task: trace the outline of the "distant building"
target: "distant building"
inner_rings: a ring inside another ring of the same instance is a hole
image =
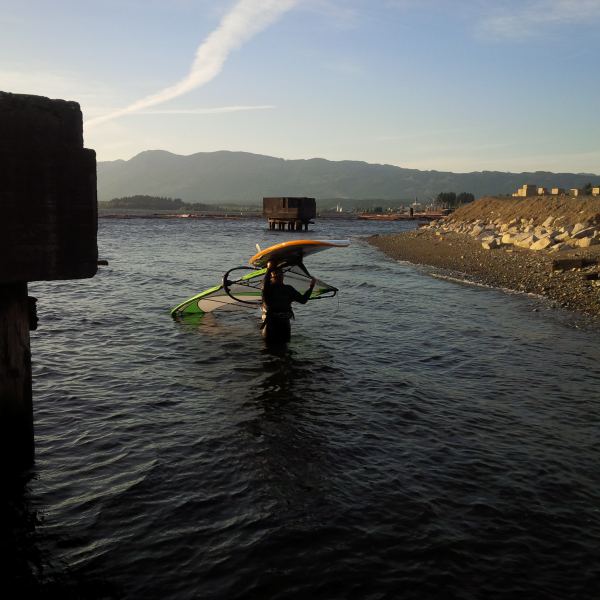
[[[527,197],[549,195],[558,196],[566,193],[564,188],[554,187],[549,190],[545,187],[538,187],[532,184],[525,184],[516,191],[512,196],[515,197]],[[568,190],[568,194],[572,197],[576,197],[585,195],[584,190],[577,188],[572,188]],[[591,195],[596,196],[600,196],[600,187],[591,187]]]
[[[529,197],[537,195],[537,186],[533,184],[525,184],[516,191],[518,192],[512,193],[513,197]]]

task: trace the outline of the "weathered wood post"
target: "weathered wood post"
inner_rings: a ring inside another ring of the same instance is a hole
[[[31,364],[29,329],[36,327],[37,317],[33,312],[34,302],[28,298],[27,281],[91,278],[97,271],[97,216],[95,151],[83,148],[82,115],[78,103],[41,97],[0,92],[0,450],[4,470],[21,468],[31,463],[34,452]]]

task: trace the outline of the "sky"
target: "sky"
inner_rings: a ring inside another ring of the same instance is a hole
[[[242,151],[290,159],[356,160],[426,170],[465,172],[488,170],[600,173],[600,0],[0,0],[0,91],[31,94],[77,101],[83,112],[85,146],[96,151],[98,161],[128,159],[145,150],[160,149],[183,155],[221,150]]]

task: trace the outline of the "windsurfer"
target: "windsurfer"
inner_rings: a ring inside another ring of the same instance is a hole
[[[290,321],[294,316],[291,306],[292,302],[298,302],[304,305],[308,301],[317,281],[312,277],[308,290],[303,294],[297,291],[293,286],[285,284],[283,271],[270,260],[267,264],[267,269],[263,283],[262,296],[263,320],[261,329],[263,337],[269,341],[286,342],[290,340],[291,330]]]

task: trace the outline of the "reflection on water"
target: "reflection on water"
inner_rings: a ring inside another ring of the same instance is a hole
[[[0,499],[1,576],[5,587],[20,597],[39,598],[84,598],[88,599],[103,598],[116,598],[120,596],[115,586],[102,580],[91,580],[87,578],[80,578],[67,563],[52,555],[45,549],[49,533],[44,531],[44,519],[43,512],[36,508],[30,489],[35,473],[27,470],[20,475],[12,475],[4,479]],[[63,533],[58,541],[63,548],[79,542],[69,539],[68,533]]]
[[[18,581],[27,583],[36,579],[39,571],[43,569],[44,562],[41,558],[39,548],[36,542],[36,529],[40,521],[38,514],[32,507],[27,487],[32,473],[24,473],[22,477],[7,477],[3,482],[1,495],[0,526],[2,549],[2,569],[5,577],[12,576]]]
[[[341,289],[337,299],[298,306],[288,346],[268,347],[260,336],[258,311],[173,321],[168,309],[220,280],[223,271],[253,255],[256,241],[263,247],[283,240],[278,232],[267,232],[262,221],[216,222],[143,220],[100,222],[100,252],[110,263],[93,280],[35,284],[32,292],[39,300],[40,328],[32,334],[37,455],[33,476],[6,497],[4,537],[12,555],[7,579],[60,592],[61,597],[228,598],[434,598],[442,591],[452,598],[596,598],[600,589],[600,514],[600,449],[597,438],[600,345],[595,330],[572,328],[562,314],[543,307],[534,299],[432,278],[410,265],[395,263],[359,240],[375,226],[367,222],[318,222],[313,238],[352,239],[352,246],[310,258],[309,270]],[[376,224],[382,232],[407,225],[398,222]]]

